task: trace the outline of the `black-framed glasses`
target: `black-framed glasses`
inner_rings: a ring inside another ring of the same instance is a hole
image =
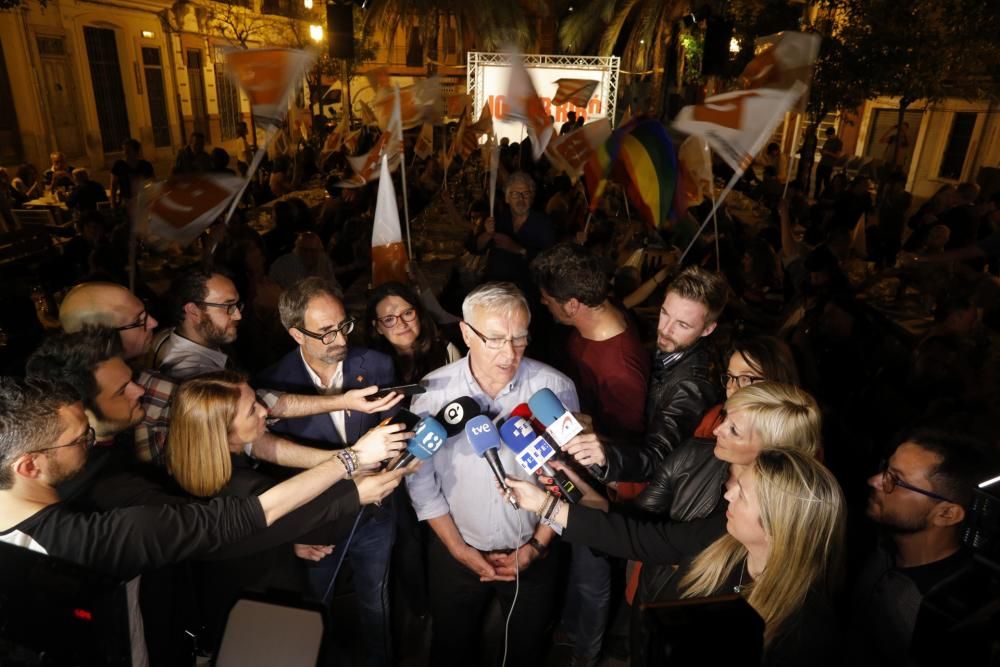
[[[904,481],[897,475],[888,468],[888,461],[883,461],[880,468],[882,491],[887,494],[891,494],[897,486],[943,502],[955,503],[955,501],[941,495],[935,493],[912,485]]]
[[[93,427],[88,427],[88,429],[79,437],[67,444],[42,448],[36,450],[32,450],[32,452],[41,452],[68,447],[84,444],[86,450],[93,447],[96,441],[96,433]]]
[[[465,321],[466,326],[481,339],[484,344],[488,349],[499,350],[503,348],[508,342],[516,349],[524,348],[530,343],[530,335],[526,335],[509,338],[499,338],[487,337],[476,329],[469,323]]]
[[[303,334],[314,339],[319,340],[325,345],[331,345],[337,338],[338,334],[343,334],[345,338],[353,331],[356,321],[353,317],[344,322],[338,327],[322,333],[311,332],[301,327],[294,327]]]
[[[204,306],[225,309],[227,315],[231,316],[238,310],[241,314],[244,309],[245,305],[241,299],[233,303],[216,303],[201,301],[194,302]]]
[[[144,309],[134,321],[129,324],[117,327],[115,327],[115,331],[121,332],[137,328],[145,328],[148,320],[148,312]]]
[[[765,381],[767,378],[751,375],[731,375],[727,373],[723,373],[721,376],[721,380],[724,387],[728,387],[732,384],[735,383],[738,388],[742,389],[755,383]]]
[[[408,323],[414,321],[417,316],[416,308],[409,308],[396,315],[388,315],[380,318],[376,318],[379,323],[381,323],[384,328],[391,329],[395,327],[399,320]]]

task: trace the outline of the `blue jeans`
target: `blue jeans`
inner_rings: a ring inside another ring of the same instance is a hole
[[[610,560],[605,556],[595,554],[589,547],[579,544],[573,544],[567,591],[562,617],[562,623],[574,646],[574,655],[585,658],[597,658],[600,652],[609,614],[611,582],[610,577]]]
[[[360,621],[367,665],[374,667],[386,667],[391,664],[389,623],[390,613],[388,584],[391,554],[396,532],[394,511],[392,505],[382,507],[377,515],[358,525],[346,549],[338,545],[334,552],[309,569],[310,585],[314,595],[328,606],[332,600],[333,584],[345,557],[350,563],[354,573],[355,589],[360,609]]]

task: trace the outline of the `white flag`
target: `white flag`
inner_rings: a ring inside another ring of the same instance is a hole
[[[400,221],[395,192],[389,169],[388,158],[383,155],[380,170],[380,180],[375,211],[372,236],[372,285],[376,286],[389,281],[406,282],[407,255],[402,240]]]

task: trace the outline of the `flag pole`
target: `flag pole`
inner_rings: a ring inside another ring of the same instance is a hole
[[[718,207],[715,202],[714,182],[711,186],[711,194],[713,202],[713,207],[711,216],[713,221],[716,258],[717,272],[721,272],[721,264],[720,249],[719,234],[717,218],[717,209]]]
[[[789,162],[785,177],[785,182],[782,196],[782,200],[786,200],[790,179],[790,175],[795,172],[795,168],[799,159],[800,152],[795,151],[798,141],[798,136],[801,122],[797,122],[794,129]]]
[[[712,209],[696,233],[691,240],[678,261],[678,265],[681,265],[696,241],[710,221],[712,220],[717,210],[742,176],[745,171],[741,170],[735,172],[720,194],[718,199],[714,200]]]
[[[403,142],[401,113],[400,90],[398,83],[395,86],[395,98],[396,116],[399,123],[398,127],[400,146],[400,162],[403,197],[404,214],[406,226],[408,255],[411,260],[413,259],[411,230],[410,229],[410,219],[408,207],[407,184],[405,158],[405,142]]]

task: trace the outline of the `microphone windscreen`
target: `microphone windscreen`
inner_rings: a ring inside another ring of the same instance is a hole
[[[562,403],[550,389],[545,388],[538,391],[529,399],[528,404],[533,416],[547,428],[567,411],[565,407]]]
[[[407,450],[420,460],[427,460],[437,452],[447,439],[447,431],[434,417],[426,416],[418,423],[415,430],[415,434],[408,443]]]
[[[421,420],[419,416],[405,409],[399,409],[397,413],[389,419],[389,423],[397,424],[395,423],[403,424],[406,428],[407,431],[414,431]]]
[[[466,423],[465,428],[466,435],[470,443],[478,456],[482,457],[490,449],[498,448],[501,444],[499,435],[494,425],[486,415],[478,415]]]
[[[511,410],[510,417],[520,417],[529,421],[532,417],[531,410],[527,403],[521,403]]]
[[[468,421],[477,416],[482,414],[482,410],[479,404],[473,399],[467,396],[462,396],[446,404],[435,418],[444,426],[449,438],[462,433]]]
[[[515,453],[520,453],[538,437],[531,425],[526,419],[519,417],[512,417],[503,424],[500,429],[500,436],[503,442]]]

